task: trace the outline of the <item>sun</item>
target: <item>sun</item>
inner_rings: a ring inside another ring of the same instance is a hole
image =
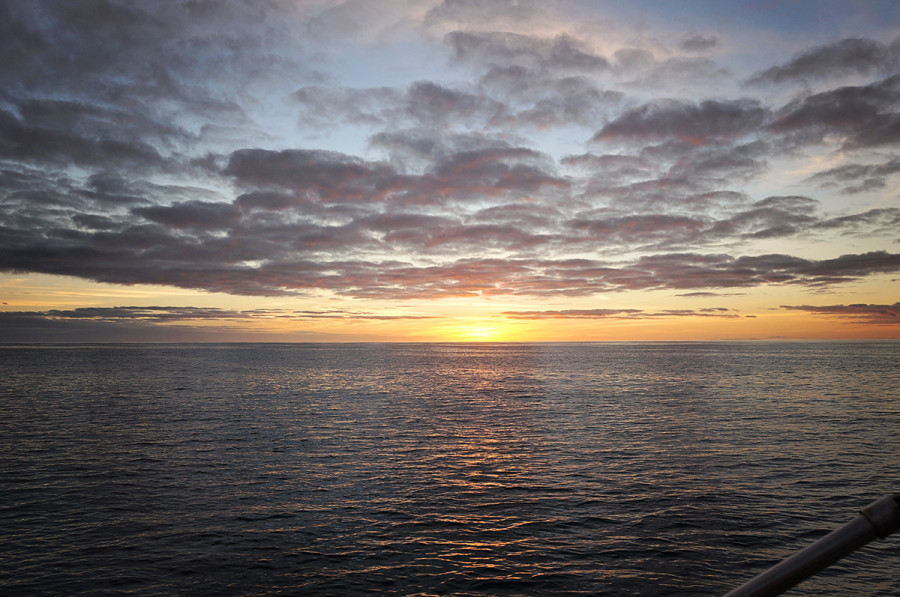
[[[487,318],[467,318],[453,323],[444,330],[441,335],[449,341],[462,342],[488,342],[509,341],[512,336],[512,331],[508,325],[501,321]]]
[[[494,341],[500,339],[502,335],[497,329],[485,326],[475,326],[461,331],[463,336],[467,341],[482,342]]]

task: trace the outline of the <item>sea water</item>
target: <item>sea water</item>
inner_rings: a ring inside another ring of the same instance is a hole
[[[900,341],[780,343],[402,344],[69,345],[0,347],[0,593],[7,595],[720,595],[855,517],[860,507],[900,488]],[[794,595],[900,595],[900,535],[876,541],[796,588]]]

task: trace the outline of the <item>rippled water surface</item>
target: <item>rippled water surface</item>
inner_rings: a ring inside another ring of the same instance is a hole
[[[11,595],[355,595],[374,594],[471,595],[719,595],[854,517],[859,508],[900,486],[900,342],[854,343],[183,345],[0,346],[0,593]],[[900,595],[900,536],[874,543],[795,589],[795,595]]]

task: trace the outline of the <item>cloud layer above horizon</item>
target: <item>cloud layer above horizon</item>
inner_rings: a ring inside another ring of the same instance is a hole
[[[787,32],[760,15],[757,3],[708,3],[720,13],[676,19],[611,4],[480,0],[303,2],[212,0],[186,2],[54,1],[4,2],[0,15],[0,272],[58,274],[116,284],[148,284],[246,296],[329,296],[396,301],[507,296],[563,299],[629,291],[711,292],[781,285],[825,291],[869,278],[900,273],[900,27],[900,9],[893,3],[855,3],[851,29]],[[851,11],[850,3],[808,3],[809,10]],[[577,309],[558,317],[590,317]]]

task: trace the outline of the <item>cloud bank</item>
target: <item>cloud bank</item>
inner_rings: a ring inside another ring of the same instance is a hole
[[[900,128],[900,41],[851,36],[810,45],[793,54],[758,53],[768,66],[752,71],[731,56],[735,33],[675,26],[667,38],[631,39],[616,33],[612,16],[597,15],[578,26],[560,4],[460,2],[383,3],[362,15],[357,3],[327,2],[292,7],[287,3],[206,2],[140,3],[100,0],[89,3],[12,1],[0,7],[0,154],[0,272],[57,274],[116,284],[151,284],[249,296],[305,296],[315,292],[362,299],[402,300],[500,296],[567,297],[654,290],[702,293],[778,285],[824,290],[900,271],[898,183]],[[155,322],[201,318],[202,312],[161,309],[92,315],[108,322],[120,317]],[[784,162],[820,163],[773,195],[768,180],[786,176]],[[606,317],[602,311],[560,310],[533,317]],[[39,317],[73,322],[88,316],[46,312]],[[401,59],[414,47],[428,70]],[[378,33],[361,34],[364,19],[372,19]],[[248,316],[215,312],[215,320]],[[791,250],[772,251],[775,240]],[[814,258],[801,248],[816,246]]]

